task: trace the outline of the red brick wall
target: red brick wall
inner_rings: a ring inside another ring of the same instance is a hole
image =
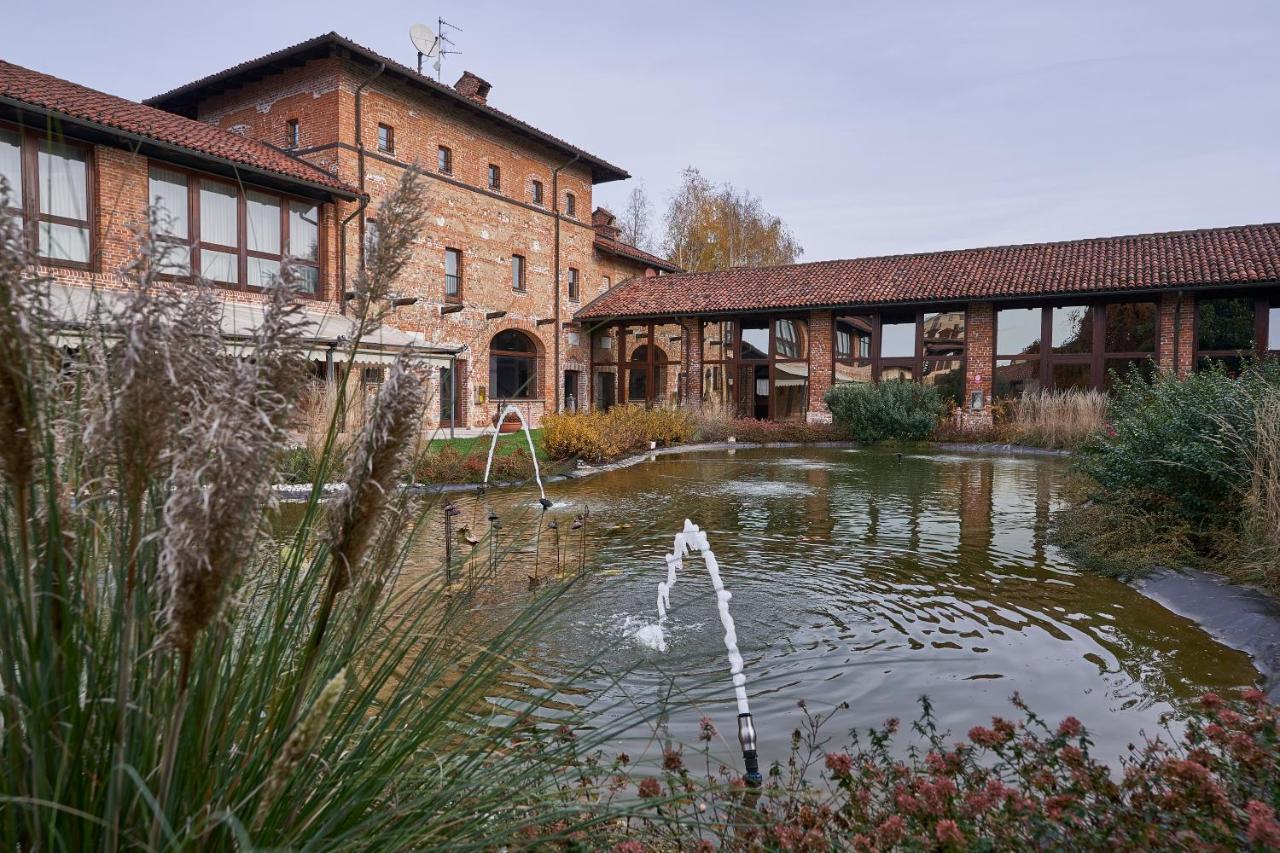
[[[833,360],[833,316],[831,311],[816,311],[809,314],[809,372],[808,391],[809,397],[807,417],[808,423],[831,423],[832,415],[822,400],[834,381]]]
[[[685,387],[681,390],[686,405],[699,409],[702,404],[702,392],[703,372],[702,368],[703,340],[702,322],[700,318],[688,318],[681,321],[686,345],[683,352],[685,380]]]
[[[1161,296],[1159,306],[1159,319],[1158,364],[1163,371],[1177,370],[1177,375],[1184,377],[1190,374],[1194,366],[1195,343],[1195,300],[1191,294],[1166,293]],[[1175,346],[1175,327],[1178,332]]]
[[[982,391],[984,406],[989,413],[993,389],[994,353],[994,306],[988,302],[970,302],[966,309],[966,380],[963,407],[967,409],[972,391]]]

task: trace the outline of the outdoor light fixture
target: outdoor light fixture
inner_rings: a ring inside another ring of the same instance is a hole
[[[440,313],[442,315],[457,313],[462,311],[464,306],[459,304],[460,305],[453,305],[441,306]]]
[[[485,313],[485,320],[497,320],[507,315],[507,311],[503,310],[493,311]]]

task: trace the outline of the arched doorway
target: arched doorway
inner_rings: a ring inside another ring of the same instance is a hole
[[[490,397],[495,400],[509,400],[532,399],[539,396],[537,364],[537,347],[532,338],[523,332],[513,328],[497,333],[490,341]]]
[[[627,402],[653,403],[664,400],[667,380],[667,356],[660,348],[652,348],[647,344],[642,344],[632,350],[629,356],[630,366],[628,371]]]

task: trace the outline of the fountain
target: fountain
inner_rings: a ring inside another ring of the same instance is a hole
[[[686,518],[683,530],[674,535],[672,553],[665,556],[667,575],[665,580],[659,583],[657,596],[658,622],[639,629],[634,635],[637,641],[660,652],[665,652],[666,648],[664,625],[670,605],[670,593],[675,584],[685,556],[691,548],[701,554],[714,588],[728,656],[738,712],[738,733],[746,769],[745,780],[753,786],[761,784],[762,778],[759,770],[755,731],[747,697],[743,659],[737,645],[736,628],[728,606],[733,595],[724,587],[716,557],[710,547],[705,532]]]
[[[524,416],[517,406],[509,403],[500,413],[496,421],[483,477],[482,486],[487,486],[492,466],[496,446],[502,423],[504,423],[508,414],[514,414],[519,420],[527,440],[534,470],[534,476],[540,492],[540,502],[545,510],[550,508],[551,503],[546,497],[540,474],[539,463],[530,430]]]

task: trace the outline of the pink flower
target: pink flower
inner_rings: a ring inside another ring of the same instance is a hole
[[[656,779],[652,778],[646,778],[639,783],[638,790],[639,796],[646,798],[657,798],[662,796],[663,792],[662,787]]]
[[[963,844],[966,839],[954,820],[945,819],[939,821],[936,826],[935,831],[937,839],[940,844],[954,843],[955,844]]]
[[[1078,737],[1083,733],[1084,729],[1083,725],[1078,719],[1073,716],[1069,716],[1060,723],[1058,730],[1058,734],[1068,737]]]
[[[1251,800],[1245,807],[1250,819],[1246,834],[1249,841],[1255,844],[1270,848],[1280,847],[1280,823],[1277,823],[1273,809],[1268,805],[1257,800]]]
[[[1222,705],[1222,699],[1216,694],[1211,692],[1207,692],[1200,697],[1200,703],[1206,707],[1211,708]]]
[[[671,772],[677,772],[684,768],[683,761],[679,750],[669,749],[664,751],[663,764],[664,770]]]
[[[702,716],[699,724],[700,728],[699,739],[703,741],[710,741],[716,736],[717,731],[710,717]]]
[[[1248,688],[1241,692],[1241,698],[1245,701],[1252,703],[1259,704],[1266,701],[1266,695],[1261,691],[1255,688]]]
[[[853,764],[852,759],[847,753],[827,753],[825,760],[826,767],[832,774],[838,778],[848,776],[851,772]]]

